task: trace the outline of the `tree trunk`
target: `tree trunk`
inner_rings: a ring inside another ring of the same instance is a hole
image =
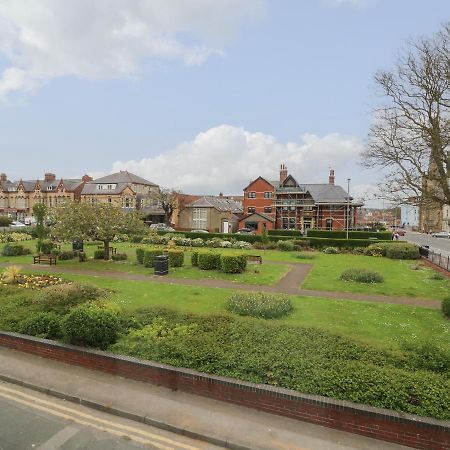
[[[170,221],[170,215],[169,211],[165,211],[165,222],[166,226],[170,226],[169,219]]]
[[[104,259],[105,261],[109,261],[110,257],[110,248],[109,241],[103,241],[104,245]]]

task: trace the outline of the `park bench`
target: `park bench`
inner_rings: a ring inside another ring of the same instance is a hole
[[[110,246],[109,249],[109,251],[111,255],[116,254],[117,254],[117,248],[115,247]],[[104,246],[100,245],[98,246],[97,247],[97,248],[103,250],[104,248]]]
[[[247,255],[247,261],[256,262],[259,264],[262,264],[262,257],[259,255]]]
[[[50,265],[56,265],[57,257],[56,255],[48,254],[39,254],[41,255],[34,256],[33,259],[33,264],[47,263]]]

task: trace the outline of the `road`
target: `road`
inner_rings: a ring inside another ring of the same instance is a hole
[[[450,239],[444,238],[435,238],[430,235],[425,234],[416,232],[407,231],[405,236],[400,238],[402,240],[406,240],[413,243],[421,245],[429,245],[431,250],[437,253],[440,253],[444,256],[450,256]]]
[[[82,449],[105,450],[135,450],[139,449],[192,450],[219,449],[219,447],[207,444],[140,423],[117,417],[7,383],[1,382],[0,387],[0,450],[78,450]]]

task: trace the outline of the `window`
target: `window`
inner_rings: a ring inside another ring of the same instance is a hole
[[[108,203],[111,204],[112,202],[112,198],[110,197],[108,197]]]
[[[255,207],[248,207],[248,213],[251,214],[255,213],[256,211]]]
[[[264,198],[269,199],[273,198],[272,197],[272,192],[264,192]]]
[[[249,197],[247,198],[256,198],[256,192],[248,192],[247,196]]]
[[[293,217],[289,219],[289,228],[291,229],[295,229],[296,227],[296,219],[297,218]]]
[[[331,218],[327,219],[326,220],[326,230],[332,230],[333,228],[333,219]]]
[[[132,203],[132,199],[128,197],[124,197],[126,198],[122,198],[122,207],[127,208],[131,208],[133,207]]]
[[[272,207],[264,207],[264,213],[272,213]]]
[[[313,208],[312,205],[305,205],[304,208],[305,211],[312,211]]]
[[[289,222],[288,218],[284,217],[282,220],[282,228],[284,229],[288,229],[289,227]]]
[[[194,228],[197,229],[206,229],[207,227],[207,209],[205,208],[194,208],[193,211],[193,220]]]

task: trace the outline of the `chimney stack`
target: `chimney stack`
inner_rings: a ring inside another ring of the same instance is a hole
[[[288,175],[288,170],[285,164],[281,164],[280,169],[280,184],[284,182]]]
[[[52,173],[45,173],[44,177],[44,181],[50,183],[50,182],[54,182],[56,178],[56,175]]]
[[[85,174],[82,178],[82,182],[86,183],[90,181],[92,181],[92,177],[90,177],[90,176],[86,174],[86,176]]]
[[[2,182],[6,182],[7,180],[7,175],[5,173],[1,173],[0,176],[0,181]]]
[[[335,183],[335,177],[334,170],[332,169],[330,169],[329,176],[329,183],[330,185],[334,185]]]

